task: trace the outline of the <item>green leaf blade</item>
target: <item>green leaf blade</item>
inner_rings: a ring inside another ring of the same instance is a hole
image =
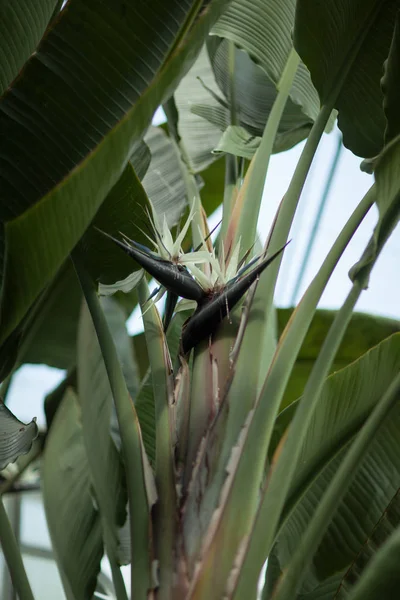
[[[46,515],[52,541],[64,587],[68,600],[85,600],[93,594],[100,569],[100,563],[103,553],[103,548],[100,519],[93,503],[89,470],[83,439],[80,421],[80,409],[78,399],[72,390],[67,390],[53,423],[47,442],[43,464],[43,490]]]

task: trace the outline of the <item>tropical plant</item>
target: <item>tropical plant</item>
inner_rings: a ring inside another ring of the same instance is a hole
[[[1,469],[17,459],[20,470],[1,486],[3,495],[40,455],[43,495],[53,549],[68,600],[93,598],[104,553],[111,565],[114,598],[293,600],[389,598],[400,588],[400,336],[398,323],[352,313],[400,213],[400,84],[399,0],[196,0],[132,2],[112,0],[16,0],[0,3],[1,92],[0,125],[3,140],[0,195],[1,245],[0,363],[4,399],[13,373],[25,362],[45,363],[68,371],[64,381],[44,400],[48,427],[39,440],[36,422],[24,425],[1,403]],[[337,115],[345,146],[364,159],[362,167],[374,173],[375,183],[359,202],[292,314],[275,308],[273,299],[283,252],[306,178],[324,130],[330,130]],[[257,239],[257,222],[270,155],[305,140],[304,148],[263,249]],[[317,311],[318,302],[344,250],[374,202],[380,215],[363,254],[350,273],[352,288],[337,313]],[[34,598],[4,505],[0,501],[0,538],[15,589],[21,600]],[[151,275],[167,293],[164,324],[147,285]],[[145,333],[129,339],[125,320],[139,302]],[[222,201],[224,214],[214,242],[208,227],[207,217]],[[162,104],[168,122],[162,127],[151,126],[153,113]],[[129,594],[120,567],[130,563],[131,587]]]

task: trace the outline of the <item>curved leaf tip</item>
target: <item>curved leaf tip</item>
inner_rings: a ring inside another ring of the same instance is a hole
[[[27,454],[30,450],[33,442],[38,435],[38,428],[34,417],[30,423],[25,424],[16,418],[2,401],[0,403],[0,470],[4,469],[8,464],[16,461],[20,455]]]

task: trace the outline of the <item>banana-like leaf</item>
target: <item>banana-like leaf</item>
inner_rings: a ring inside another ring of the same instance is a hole
[[[0,7],[0,97],[18,74],[23,65],[35,49],[41,38],[49,22],[58,0],[16,0],[12,2],[2,1]]]
[[[275,85],[279,83],[288,56],[293,46],[292,37],[296,0],[234,0],[212,29],[213,34],[233,41],[238,47],[243,49],[263,68],[271,82]],[[314,121],[319,111],[320,105],[318,94],[311,82],[309,72],[304,65],[300,63],[290,94],[291,100],[302,107],[303,114],[303,122],[309,118]]]
[[[111,435],[111,424],[113,409],[112,393],[94,327],[88,310],[85,303],[82,308],[78,339],[78,388],[82,414],[82,431],[96,502],[99,508],[106,551],[113,568],[120,562],[119,531],[126,519],[126,494],[123,482],[124,478],[121,458]],[[132,350],[125,327],[125,319],[122,311],[113,299],[104,299],[103,304],[108,305],[109,318],[113,317],[114,325],[113,329],[114,336],[118,335],[117,346],[123,350],[125,368],[130,369],[132,361]],[[129,556],[121,561],[127,563]],[[132,378],[136,377],[133,371]]]
[[[141,5],[110,1],[99,4],[93,0],[70,0],[15,84],[2,99],[0,106],[0,127],[2,136],[7,140],[8,157],[4,165],[0,200],[1,218],[6,221],[6,278],[3,283],[1,312],[3,340],[8,336],[82,235],[106,196],[123,172],[135,144],[142,136],[156,108],[171,92],[195,58],[209,29],[229,0],[213,0],[193,23],[193,18],[201,8],[201,3],[171,0],[167,4],[157,0]],[[154,38],[159,40],[155,51],[153,42]]]
[[[229,126],[225,131],[214,150],[214,153],[228,153],[251,160],[259,146],[261,138],[260,137],[249,134],[245,128],[238,126]]]
[[[194,64],[175,91],[174,97],[178,113],[175,125],[184,146],[189,166],[195,172],[199,172],[205,169],[217,159],[211,152],[220,136],[219,128],[196,114],[192,111],[193,105],[205,103],[211,107],[218,108],[218,104],[211,94],[209,90],[217,94],[218,90],[205,45]],[[229,122],[226,114],[224,111],[225,127]]]
[[[398,527],[391,536],[374,557],[357,585],[349,596],[349,600],[379,600],[383,598],[390,598],[395,597],[399,589],[400,583],[399,570],[398,568],[400,556],[400,527]]]
[[[159,216],[163,219],[163,215],[165,214],[169,228],[177,224],[186,206],[186,192],[182,172],[181,162],[176,147],[170,139],[160,127],[150,127],[144,139],[151,153],[151,162],[142,182],[145,190]]]
[[[26,454],[30,451],[33,442],[36,438],[38,434],[38,429],[35,418],[29,424],[25,424],[15,417],[13,413],[9,410],[2,400],[0,400],[0,470],[4,469],[9,463],[15,462],[20,455]]]
[[[354,313],[351,319],[330,371],[334,372],[343,368],[358,358],[386,338],[400,330],[400,322],[392,319],[387,319],[360,313]],[[323,342],[336,315],[336,311],[318,310],[312,321],[299,353],[285,392],[281,408],[283,408],[301,396],[313,365],[317,357]],[[277,309],[278,336],[280,337],[292,313],[292,309]]]
[[[394,334],[355,362],[327,379],[301,451],[284,511],[275,549],[282,571],[294,553],[319,501],[345,455],[351,441],[360,429],[399,369],[400,361],[400,334]],[[344,574],[362,549],[366,539],[370,538],[388,506],[397,493],[400,484],[399,407],[398,402],[375,437],[347,493],[341,502],[314,557],[301,593],[310,593],[327,579],[338,573]],[[286,411],[293,411],[293,405],[279,416],[276,426],[282,431],[283,423],[287,420]],[[341,576],[336,583],[338,588],[341,583]]]
[[[44,503],[47,521],[54,550],[64,587],[68,600],[85,600],[92,597],[96,584],[103,552],[103,546],[100,517],[93,501],[90,473],[83,438],[81,420],[81,411],[78,399],[73,390],[67,390],[48,436],[42,465]]]
[[[277,95],[277,82],[270,79],[259,63],[254,61],[248,53],[235,47],[234,52],[234,77],[235,109],[237,116],[237,124],[241,124],[251,135],[261,136]],[[274,146],[274,151],[278,151],[292,147],[296,142],[296,135],[291,144],[291,133],[299,129],[303,129],[303,139],[307,135],[312,125],[312,119],[303,112],[300,106],[289,97],[287,101],[279,124],[277,137]],[[229,50],[230,41],[213,36],[207,43],[216,80],[224,95],[230,109],[231,105],[230,99]],[[283,134],[287,145],[282,144]]]
[[[136,288],[140,281],[143,276],[143,270],[139,270],[132,273],[122,281],[117,281],[113,284],[108,285],[99,283],[99,295],[107,297],[108,296],[113,296],[119,292],[124,292],[122,293],[127,294]]]
[[[399,0],[389,0],[383,3],[379,0],[332,0],[322,3],[316,3],[309,0],[298,0],[296,7],[296,17],[294,33],[294,43],[296,49],[307,66],[323,103],[330,97],[339,113],[338,124],[343,134],[343,143],[356,154],[363,157],[373,157],[381,151],[384,139],[385,121],[383,109],[383,96],[380,84],[382,73],[382,66],[388,55],[397,12],[400,7]]]
[[[228,153],[251,160],[260,144],[261,137],[249,134],[245,128],[237,126],[230,126],[225,130],[214,151],[215,154],[222,153]],[[310,126],[307,124],[284,133],[278,133],[274,145],[274,152],[279,152],[287,150],[304,139],[309,134]]]

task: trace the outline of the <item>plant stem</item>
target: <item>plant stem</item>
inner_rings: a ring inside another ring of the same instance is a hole
[[[337,263],[359,225],[371,207],[375,198],[375,186],[373,186],[364,197],[351,216],[329,252],[321,267],[292,316],[282,335],[269,372],[262,389],[252,426],[250,439],[263,439],[263,444],[269,445],[273,427],[292,369],[314,314],[320,298]],[[296,454],[302,446],[299,440],[305,431],[305,426],[297,435],[286,442],[284,452],[292,452],[290,462],[283,468],[283,461],[277,464],[272,473],[268,483],[268,488],[264,489],[257,515],[253,525],[253,533],[248,546],[243,554],[243,563],[234,597],[238,599],[245,586],[256,585],[261,566],[272,545],[287,492],[296,463]],[[347,317],[351,317],[351,310]]]
[[[156,453],[155,476],[158,493],[158,501],[154,509],[156,556],[160,563],[160,583],[157,597],[160,600],[172,598],[173,577],[174,569],[174,547],[176,539],[177,511],[177,502],[175,488],[174,460],[172,438],[172,425],[170,421],[170,408],[173,402],[173,388],[172,365],[160,316],[152,300],[148,300],[149,296],[149,290],[144,277],[137,287],[139,301],[141,306],[150,365],[153,389],[155,412],[156,434]]]
[[[231,213],[236,199],[238,179],[239,175],[238,170],[238,164],[237,157],[232,154],[228,153],[225,156],[225,175],[223,205],[223,215],[219,240],[220,249],[224,242],[229,223]],[[228,42],[228,64],[229,86],[230,125],[237,125],[236,95],[235,84],[235,56],[236,50],[234,42],[230,40]]]
[[[140,600],[147,598],[148,591],[151,587],[150,549],[149,545],[150,525],[149,507],[145,481],[144,460],[144,451],[138,419],[128,391],[114,343],[98,298],[94,284],[85,268],[78,247],[73,252],[72,257],[73,263],[85,297],[95,328],[107,373],[116,409],[121,437],[129,503],[131,543],[131,597]]]
[[[14,586],[20,600],[35,600],[27,577],[22,558],[15,536],[10,524],[4,505],[2,496],[0,498],[0,532],[1,546],[10,574]]]
[[[301,285],[306,267],[310,256],[315,244],[317,232],[323,215],[332,185],[341,153],[343,148],[341,135],[338,135],[337,145],[324,189],[319,205],[311,230],[309,238],[310,242],[306,247],[303,257],[300,264],[297,277],[293,289],[290,305],[294,305]]]
[[[236,50],[235,43],[229,39],[228,44],[228,63],[229,85],[229,93],[230,115],[230,125],[237,125],[237,116],[236,95],[235,72],[235,58]]]

